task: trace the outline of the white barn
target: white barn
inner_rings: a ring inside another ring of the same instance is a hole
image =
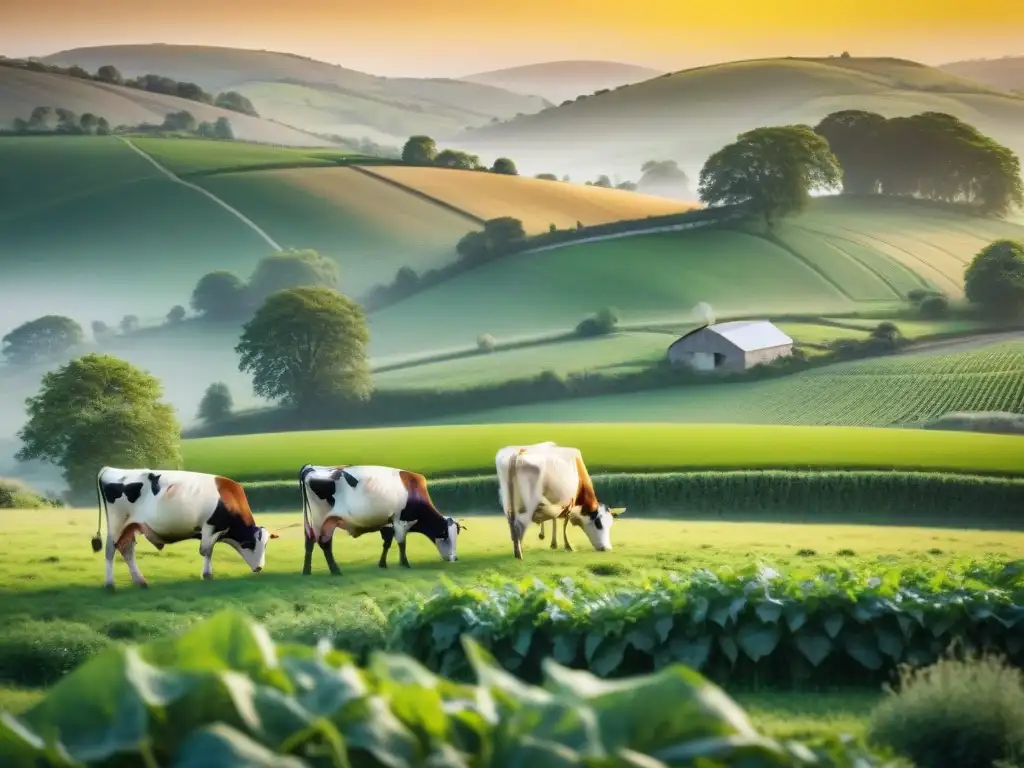
[[[792,355],[794,341],[768,320],[744,320],[707,325],[680,337],[668,349],[668,359],[673,366],[686,366],[702,371],[742,371],[758,364],[766,363],[781,357]]]

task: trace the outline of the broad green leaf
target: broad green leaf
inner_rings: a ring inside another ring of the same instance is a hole
[[[805,629],[795,635],[795,643],[799,651],[814,667],[818,667],[831,652],[834,642],[824,633],[813,630]]]
[[[767,768],[792,768],[796,765],[791,757],[778,743],[754,733],[749,734],[730,734],[691,741],[653,752],[654,757],[670,766],[687,766],[704,764],[720,766],[755,766]]]
[[[456,619],[450,618],[444,618],[439,620],[435,620],[431,625],[431,633],[434,645],[437,650],[442,651],[447,649],[455,643],[464,629],[464,625]]]
[[[15,716],[5,712],[0,712],[0,765],[9,766],[32,766],[39,765],[48,768],[77,768],[85,764],[73,759],[60,744],[46,744],[43,739],[33,732]]]
[[[513,645],[514,650],[523,658],[528,654],[534,634],[534,628],[529,626],[523,626],[516,633]]]
[[[662,643],[666,642],[674,625],[674,620],[672,616],[663,616],[658,619],[655,624],[655,628],[660,642]]]
[[[843,626],[844,622],[844,617],[839,612],[833,612],[825,618],[824,625],[825,630],[831,638],[836,638]]]
[[[784,607],[784,612],[788,628],[792,632],[796,632],[803,627],[807,620],[807,610],[805,606],[799,603],[789,603]]]
[[[349,756],[355,766],[360,764],[359,756],[352,751],[362,751],[373,757],[378,763],[386,768],[407,768],[422,756],[420,745],[415,737],[390,710],[384,698],[373,695],[351,702],[344,710],[332,719],[340,732],[349,751]]]
[[[693,623],[698,624],[704,621],[707,617],[710,605],[708,599],[703,596],[698,596],[694,601],[691,608],[691,613],[690,617]]]
[[[656,646],[658,642],[657,636],[654,630],[649,625],[644,627],[638,627],[629,631],[626,635],[626,642],[638,650],[649,654]]]
[[[242,734],[220,723],[216,723],[197,730],[184,740],[173,763],[174,768],[308,768],[308,764],[297,758],[276,754]]]
[[[508,749],[496,755],[491,768],[580,768],[584,765],[579,754],[574,750],[556,742],[546,741],[527,734],[508,747]]]
[[[588,664],[592,664],[594,656],[598,649],[607,637],[606,632],[592,630],[586,634],[584,645],[585,657]]]
[[[626,641],[620,638],[608,637],[598,648],[590,662],[590,668],[594,674],[600,677],[607,677],[619,667],[622,662],[626,646]]]
[[[426,745],[436,740],[442,740],[448,732],[448,722],[438,684],[438,679],[424,667],[410,657],[377,652],[372,655],[370,667],[380,682],[378,693],[384,697],[392,713]]]
[[[578,652],[579,644],[579,637],[574,633],[563,633],[555,635],[553,644],[552,655],[555,660],[562,664],[571,664],[575,659]]]
[[[733,665],[735,663],[738,657],[738,647],[736,643],[732,638],[723,635],[718,637],[718,643],[720,648]]]
[[[762,622],[769,623],[774,623],[778,621],[782,615],[783,607],[781,603],[773,600],[765,600],[757,604],[755,611]]]
[[[872,670],[879,670],[883,664],[883,659],[878,649],[877,641],[873,633],[864,629],[850,630],[843,634],[842,643],[848,654],[866,668]]]
[[[543,704],[549,700],[549,695],[541,689],[526,684],[499,667],[490,653],[477,642],[467,635],[462,635],[462,643],[470,663],[480,685],[486,689],[506,707],[517,707],[524,702]]]
[[[358,670],[354,664],[347,662],[338,667],[332,667],[321,657],[304,659],[286,657],[281,659],[282,666],[290,680],[298,703],[308,711],[317,716],[326,716],[339,710],[354,699],[367,695],[368,689]]]
[[[736,642],[746,655],[755,662],[771,654],[778,645],[781,635],[781,628],[776,624],[767,624],[749,621],[740,627],[736,635]]]
[[[676,660],[698,671],[705,665],[711,648],[712,636],[707,633],[696,638],[673,638],[670,642],[671,653]]]
[[[721,601],[716,601],[715,605],[708,613],[709,618],[720,626],[724,628],[730,620],[735,622],[739,614],[748,601],[745,596],[741,595],[736,597],[725,598]]]
[[[876,624],[873,628],[877,640],[878,648],[881,652],[897,662],[903,654],[904,644],[902,636],[898,633],[881,625]]]
[[[913,633],[915,624],[910,617],[899,612],[896,616],[897,621],[903,634],[904,640],[909,640]]]

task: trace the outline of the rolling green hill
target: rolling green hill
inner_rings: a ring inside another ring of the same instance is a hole
[[[988,86],[1006,91],[1015,91],[1024,94],[1024,56],[1006,56],[996,59],[983,59],[959,61],[941,65],[939,69],[959,77],[975,80]]]
[[[0,126],[7,127],[17,118],[27,119],[34,108],[41,106],[62,107],[80,115],[88,112],[107,119],[113,128],[119,125],[162,124],[167,114],[187,110],[200,121],[214,122],[221,117],[229,118],[236,137],[243,140],[292,146],[311,147],[330,145],[329,141],[291,127],[287,120],[282,124],[177,97],[62,75],[29,71],[3,65],[0,69]]]
[[[451,136],[465,126],[484,125],[494,118],[506,118],[543,109],[548,103],[536,96],[519,94],[484,84],[445,79],[391,78],[381,77],[287,53],[219,47],[156,44],[103,46],[65,50],[43,58],[44,62],[66,66],[77,64],[91,72],[110,63],[128,77],[154,73],[219,91],[236,90],[249,98],[262,116],[313,131],[392,142],[405,140],[410,135],[425,133],[439,137]]]
[[[622,395],[597,397],[483,411],[424,422],[428,424],[473,424],[519,422],[579,422],[594,421],[721,423],[780,425],[900,426],[928,421],[954,411],[1005,411],[1024,414],[1024,341],[989,345],[971,351],[948,354],[906,354],[833,365],[767,381],[689,386]]]
[[[796,123],[816,124],[826,114],[841,109],[868,109],[890,117],[934,110],[953,114],[1021,152],[1024,142],[1024,98],[917,63],[895,59],[855,58],[788,58],[743,61],[684,70],[498,124],[472,129],[456,140],[459,145],[477,152],[501,152],[514,156],[529,173],[548,171],[553,158],[559,158],[558,172],[621,173],[635,177],[643,161],[665,157],[676,159],[693,178],[707,157],[742,131],[765,125]]]
[[[555,104],[603,89],[615,88],[661,76],[664,72],[646,67],[610,61],[554,61],[507,68],[463,76],[460,80],[490,85],[519,93],[539,95]]]

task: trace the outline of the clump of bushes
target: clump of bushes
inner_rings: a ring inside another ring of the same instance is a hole
[[[16,479],[0,478],[0,509],[34,509],[61,506],[61,502],[38,493],[25,483]]]
[[[1024,674],[996,655],[959,658],[949,655],[930,667],[900,670],[898,692],[890,691],[890,695],[874,712],[869,725],[869,739],[909,759],[920,768],[943,768],[947,766],[978,767],[1020,765],[1024,755]]]
[[[483,333],[477,336],[477,347],[480,352],[485,353],[489,353],[495,350],[497,343],[495,337],[488,333]]]
[[[584,319],[577,325],[575,331],[578,336],[583,337],[592,337],[611,333],[617,328],[619,321],[619,313],[615,308],[609,307],[605,307],[595,314]]]

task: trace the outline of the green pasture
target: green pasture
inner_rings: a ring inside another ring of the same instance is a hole
[[[334,549],[343,575],[331,578],[316,551],[312,576],[301,577],[302,528],[284,528],[301,520],[300,512],[261,516],[259,522],[281,532],[270,546],[265,572],[252,575],[234,552],[224,546],[214,549],[214,581],[199,578],[202,561],[191,545],[171,545],[159,553],[143,540],[137,547],[139,565],[151,585],[149,590],[134,588],[120,559],[115,562],[117,593],[103,591],[103,555],[92,553],[87,543],[95,528],[94,509],[48,512],[61,536],[42,540],[31,517],[11,512],[0,545],[0,686],[0,708],[22,711],[39,698],[39,688],[113,640],[141,640],[178,631],[225,607],[237,607],[263,622],[276,638],[312,642],[327,634],[342,648],[362,649],[381,645],[387,614],[411,596],[430,592],[442,577],[459,584],[473,584],[495,575],[514,581],[529,577],[618,581],[700,568],[745,567],[752,561],[782,568],[850,567],[878,569],[880,573],[895,568],[945,568],[961,558],[1010,559],[1024,548],[1023,533],[858,526],[671,522],[622,519],[613,530],[614,551],[597,553],[576,535],[576,552],[553,551],[536,538],[536,527],[528,531],[522,563],[513,558],[504,521],[499,515],[471,519],[459,542],[458,563],[441,562],[431,544],[421,537],[411,536],[408,553],[413,569],[399,569],[394,550],[388,570],[377,569],[380,537],[337,538]],[[869,690],[846,694],[751,692],[739,690],[734,693],[760,726],[779,736],[822,733],[837,727],[860,735],[868,711],[881,694]]]
[[[234,141],[222,141],[202,139],[146,138],[133,138],[131,142],[178,176],[271,167],[301,167],[332,166],[361,158],[344,149],[278,147]]]
[[[932,420],[952,411],[1007,411],[1024,414],[1024,344],[1011,342],[986,346],[976,350],[951,354],[931,353],[899,355],[831,365],[775,379],[734,383],[713,383],[479,411],[428,421],[437,424],[524,422],[621,421],[814,425],[889,427]],[[1024,454],[1017,452],[1018,460],[1024,462]]]
[[[1024,463],[1024,442],[1013,436],[973,433],[845,427],[757,426],[735,424],[555,423],[505,423],[254,434],[185,440],[182,447],[186,469],[224,475],[240,481],[291,480],[303,464],[378,464],[401,467],[435,477],[493,473],[495,453],[505,445],[551,441],[580,448],[590,471],[664,471],[714,469],[882,469],[960,472],[966,474],[1020,474]]]

